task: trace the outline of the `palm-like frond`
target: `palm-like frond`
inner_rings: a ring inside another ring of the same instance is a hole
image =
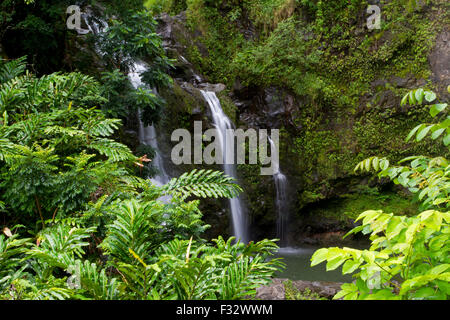
[[[66,288],[56,287],[51,287],[47,288],[44,288],[40,289],[36,288],[34,292],[32,294],[28,294],[27,299],[34,300],[63,300],[70,299],[73,295],[73,294],[70,289]]]
[[[119,119],[104,119],[98,118],[93,121],[88,122],[83,125],[83,128],[89,135],[99,137],[107,137],[112,135],[116,129],[118,129],[121,124],[121,120]]]
[[[2,234],[0,234],[0,291],[5,288],[8,284],[21,276],[26,266],[21,264],[22,255],[26,252],[26,248],[29,244],[30,239],[18,239],[18,234],[15,234],[10,237],[6,237]]]
[[[8,81],[18,76],[24,72],[26,67],[26,56],[24,56],[17,59],[8,61],[2,60],[0,60],[0,84]]]
[[[227,300],[241,299],[256,294],[256,289],[261,286],[266,285],[270,280],[272,275],[277,269],[273,261],[265,262],[263,257],[257,256],[254,258],[247,256],[243,256],[242,258],[228,265],[224,270],[221,279],[220,299]]]
[[[115,277],[108,277],[104,269],[99,270],[96,264],[85,260],[77,260],[66,269],[71,272],[75,278],[74,281],[75,285],[78,283],[81,287],[81,289],[87,292],[93,299],[100,300],[111,300],[119,298],[119,283]]]
[[[87,228],[77,228],[59,224],[57,226],[45,229],[39,234],[39,245],[36,245],[26,253],[33,258],[38,258],[47,263],[49,268],[48,273],[55,267],[66,269],[72,264],[76,256],[81,257],[84,253],[84,249],[82,249],[90,244],[85,239],[90,238],[91,233],[95,231],[95,227]]]
[[[156,212],[150,209],[154,202],[143,204],[134,199],[132,200],[127,200],[121,203],[116,210],[116,220],[108,226],[108,235],[100,246],[108,251],[107,252],[120,261],[132,264],[135,260],[130,252],[130,248],[136,254],[146,261],[149,249],[152,244],[150,238],[152,234],[151,229],[157,228],[152,221],[152,217]]]

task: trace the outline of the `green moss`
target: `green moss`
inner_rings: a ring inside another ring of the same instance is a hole
[[[308,1],[269,0],[225,1],[187,0],[188,22],[193,35],[191,41],[186,41],[187,57],[210,82],[223,83],[230,89],[237,77],[244,86],[265,88],[270,86],[280,88],[296,97],[295,107],[291,116],[295,126],[281,131],[280,146],[281,163],[289,164],[288,172],[300,179],[299,207],[342,193],[336,186],[338,182],[353,175],[353,169],[358,162],[373,155],[385,156],[394,162],[410,154],[447,154],[440,147],[427,142],[407,144],[404,139],[412,127],[427,120],[427,112],[420,108],[399,108],[400,97],[409,89],[395,84],[394,77],[413,79],[408,83],[426,83],[431,73],[427,59],[437,34],[450,20],[443,9],[444,1],[434,1],[423,9],[404,0],[380,1],[382,12],[381,30],[368,31],[365,25],[367,1],[359,0]],[[251,212],[271,210],[269,203],[261,208],[261,199],[251,193],[261,192],[262,179],[257,171],[240,166],[240,171],[251,199]],[[354,214],[364,207],[361,203],[379,207],[367,194],[357,198],[345,197],[342,203],[355,199],[355,206],[361,204],[360,208],[340,208]],[[218,95],[227,115],[236,122],[236,111],[225,91]]]
[[[192,114],[195,108],[200,108],[200,111],[204,111],[205,106],[203,102],[204,100],[188,93],[184,90],[174,81],[173,87],[162,90],[161,94],[167,102],[167,106],[164,112],[163,126],[169,131],[172,131],[179,128],[191,129],[192,124]]]
[[[305,288],[305,290],[301,291],[294,287],[292,281],[288,280],[283,282],[284,287],[285,291],[285,299],[288,300],[327,300],[327,299],[314,292],[312,292],[310,288]]]
[[[236,106],[228,95],[226,91],[222,91],[217,94],[217,96],[220,101],[223,110],[226,115],[230,118],[233,123],[237,123],[236,118],[237,107]]]
[[[367,210],[382,210],[387,213],[393,213],[396,215],[408,215],[415,214],[419,207],[418,203],[412,201],[412,197],[407,195],[391,191],[379,191],[375,188],[370,188],[362,186],[360,192],[344,195],[339,198],[328,200],[322,207],[319,203],[310,213],[314,215],[318,215],[329,218],[337,219],[343,221],[350,219],[355,219],[363,212]]]
[[[410,5],[401,0],[389,1],[381,1],[383,16],[382,30],[368,31],[360,17],[367,7],[367,1],[358,0],[348,1],[319,2],[282,0],[272,1],[260,0],[219,7],[211,5],[207,2],[196,0],[188,8],[188,17],[192,28],[204,32],[198,39],[205,47],[207,52],[201,54],[196,45],[188,49],[192,61],[215,82],[231,84],[238,76],[244,85],[275,85],[288,88],[300,96],[307,96],[317,104],[331,104],[342,107],[357,107],[361,96],[370,91],[369,83],[375,79],[392,75],[405,76],[410,73],[419,79],[429,78],[430,73],[427,57],[438,31],[448,19],[438,24],[437,11],[428,10],[426,14],[418,8],[407,11]],[[252,40],[244,40],[238,20],[244,25],[253,24],[258,27]],[[305,14],[310,22],[305,23]]]

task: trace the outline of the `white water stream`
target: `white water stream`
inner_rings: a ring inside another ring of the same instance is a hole
[[[223,167],[225,174],[237,180],[236,165],[234,164],[227,164],[226,160],[228,151],[234,148],[234,143],[227,138],[226,129],[233,129],[233,126],[230,120],[225,114],[222,108],[219,100],[215,93],[211,91],[206,91],[200,90],[208,104],[213,118],[213,123],[216,127],[222,152],[223,162]],[[229,201],[232,217],[234,236],[242,242],[247,243],[249,239],[247,224],[247,220],[239,197],[229,199]]]
[[[280,239],[280,246],[284,246],[287,245],[287,222],[288,214],[287,183],[287,179],[285,175],[281,173],[279,163],[275,162],[273,165],[274,169],[273,179],[275,184],[276,192],[276,199],[275,201],[277,213],[277,238]],[[276,146],[270,137],[268,137],[271,148],[271,153],[277,152]]]

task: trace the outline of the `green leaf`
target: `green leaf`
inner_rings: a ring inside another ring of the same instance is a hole
[[[328,249],[326,248],[322,248],[316,251],[315,252],[311,258],[311,266],[315,266],[324,261],[327,259]]]
[[[401,103],[402,106],[406,104],[409,96],[409,92],[402,98]]]
[[[431,102],[435,100],[436,98],[436,94],[434,92],[430,91],[426,91],[425,93],[425,97],[426,101]]]
[[[365,163],[365,168],[367,172],[369,172],[371,168],[371,160],[370,158],[366,160]]]
[[[419,104],[422,104],[423,99],[424,95],[424,90],[421,88],[420,88],[415,91],[415,97]]]
[[[410,91],[409,94],[409,104],[412,105],[416,104],[416,101],[414,91]]]
[[[406,139],[406,141],[409,141],[415,134],[419,129],[420,128],[425,126],[422,124],[420,124],[418,125],[413,129],[410,131]]]
[[[371,251],[367,250],[365,250],[362,252],[362,256],[366,262],[370,264],[374,263],[375,259],[375,253]]]
[[[337,256],[330,260],[328,260],[326,267],[326,271],[329,271],[334,270],[340,266],[346,259],[346,257],[344,256]]]
[[[447,146],[450,144],[450,134],[448,134],[444,137],[443,142],[446,147]]]
[[[416,139],[417,142],[418,140],[418,142],[422,140],[428,133],[433,126],[434,125],[430,125],[424,128],[419,131],[418,131]]]
[[[342,274],[346,274],[354,272],[360,265],[361,263],[358,261],[354,261],[356,260],[348,259],[344,264],[342,268]]]
[[[436,130],[432,133],[431,138],[434,140],[438,138],[446,129],[447,128],[443,128]]]
[[[442,264],[435,267],[428,272],[429,274],[438,275],[444,272],[450,268],[450,264]]]
[[[443,111],[447,106],[447,103],[443,103],[445,104],[435,104],[431,106],[430,113],[431,116],[434,117],[439,113]]]
[[[378,171],[379,160],[378,157],[374,157],[372,163],[373,167],[375,171]]]

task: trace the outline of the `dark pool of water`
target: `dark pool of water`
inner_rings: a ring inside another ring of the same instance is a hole
[[[295,248],[289,247],[280,249],[275,256],[277,258],[283,258],[283,262],[287,265],[285,270],[275,275],[278,278],[287,278],[293,280],[320,281],[343,282],[350,282],[353,280],[350,274],[342,275],[342,265],[334,271],[326,271],[326,261],[311,268],[311,257],[315,251],[322,247],[315,247],[311,246],[309,247]],[[361,245],[356,246],[348,246],[353,248],[364,249]]]

